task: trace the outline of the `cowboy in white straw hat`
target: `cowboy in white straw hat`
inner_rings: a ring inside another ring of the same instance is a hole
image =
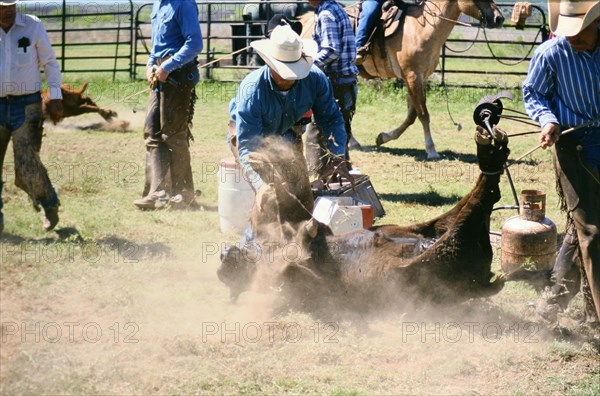
[[[597,322],[600,315],[600,207],[598,199],[600,193],[600,1],[562,1],[549,1],[550,28],[558,36],[541,44],[536,50],[529,66],[528,74],[523,84],[523,92],[525,108],[532,119],[539,122],[541,127],[540,146],[544,148],[553,146],[554,165],[561,196],[568,218],[565,237],[553,269],[554,284],[550,292],[537,304],[536,311],[548,319],[556,321],[556,313],[561,309],[565,309],[570,301],[580,289],[580,282],[588,292],[584,294],[586,321]],[[561,135],[561,131],[576,127],[576,131]],[[575,257],[579,257],[578,268],[573,268]]]
[[[229,141],[233,153],[239,160],[248,180],[257,193],[257,199],[274,191],[258,175],[250,165],[249,156],[252,152],[259,150],[263,139],[268,136],[279,136],[296,146],[298,155],[302,155],[302,131],[296,124],[308,110],[312,109],[316,123],[323,128],[322,136],[329,152],[324,156],[328,163],[324,175],[331,175],[334,171],[352,181],[344,159],[346,143],[346,134],[343,117],[336,103],[330,83],[324,73],[312,63],[317,50],[317,45],[313,40],[303,39],[287,24],[273,28],[270,38],[253,42],[252,46],[267,64],[246,76],[239,86],[236,97],[231,100],[230,107]],[[310,205],[312,209],[312,196]]]
[[[289,25],[281,25],[275,27],[271,33],[270,38],[252,42],[251,45],[259,54],[269,67],[285,80],[291,81],[301,79],[306,77],[310,70],[317,52],[317,44],[313,40],[301,39],[296,32],[295,33]]]
[[[597,19],[600,17],[600,1],[581,1],[574,0],[570,1],[550,1],[548,6],[549,12],[550,29],[556,35],[570,37],[575,36]]]

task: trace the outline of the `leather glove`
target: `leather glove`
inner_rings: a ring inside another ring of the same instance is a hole
[[[322,172],[321,173],[320,177],[327,183],[336,176],[340,178],[344,178],[350,182],[353,188],[355,187],[355,181],[354,176],[350,174],[348,167],[348,162],[344,158],[337,156],[333,156],[329,158],[329,159]]]

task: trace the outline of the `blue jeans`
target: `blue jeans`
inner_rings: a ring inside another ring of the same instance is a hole
[[[362,8],[356,33],[356,48],[358,49],[366,44],[377,21],[381,14],[381,8],[385,0],[367,0],[362,3]]]
[[[2,190],[4,179],[3,170],[4,160],[9,142],[12,138],[14,158],[15,185],[27,193],[30,197],[36,210],[40,205],[45,209],[58,206],[59,202],[56,192],[51,183],[46,170],[39,157],[42,141],[42,124],[43,118],[41,100],[39,93],[18,97],[0,98],[0,180],[0,221],[4,220],[1,213],[2,207]]]

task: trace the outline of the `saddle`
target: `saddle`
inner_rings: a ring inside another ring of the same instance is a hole
[[[398,28],[401,24],[406,8],[409,6],[401,0],[393,1],[395,0],[387,0],[382,6],[382,12],[379,24],[384,37],[388,37],[394,33],[395,33]]]
[[[418,3],[416,1],[406,2],[403,0],[388,0],[383,3],[381,10],[382,10],[380,19],[377,24],[374,31],[365,45],[368,55],[372,52],[373,43],[376,42],[383,49],[383,40],[396,32],[402,25],[406,11],[409,7]]]

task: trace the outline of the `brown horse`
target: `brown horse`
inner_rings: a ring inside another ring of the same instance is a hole
[[[435,70],[438,63],[441,49],[451,32],[457,19],[463,13],[479,20],[485,27],[492,28],[501,27],[504,21],[503,15],[492,0],[425,0],[419,4],[407,8],[403,25],[394,33],[385,39],[384,48],[376,44],[372,46],[372,54],[368,56],[360,67],[361,75],[366,78],[398,78],[405,81],[408,94],[408,110],[406,118],[400,126],[388,132],[379,133],[375,142],[379,146],[393,139],[397,139],[418,117],[424,129],[426,151],[428,160],[439,158],[431,134],[429,113],[426,106],[426,81]],[[302,16],[303,28],[302,36],[308,37],[314,29],[314,20],[313,13]],[[356,7],[352,6],[345,9],[353,21],[356,13]]]

